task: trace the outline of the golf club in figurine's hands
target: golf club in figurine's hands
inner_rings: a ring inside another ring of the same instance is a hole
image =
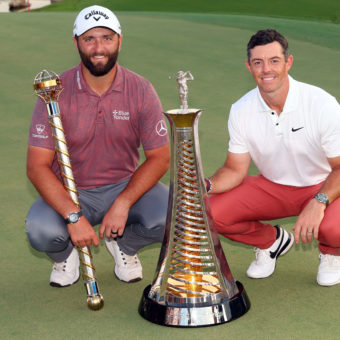
[[[181,104],[181,108],[165,112],[171,126],[171,141],[172,145],[170,185],[168,209],[165,232],[155,277],[152,284],[145,288],[139,307],[139,313],[148,320],[154,323],[167,326],[186,327],[210,326],[228,322],[241,316],[249,310],[251,304],[241,283],[234,280],[220,243],[210,211],[201,162],[198,133],[198,120],[203,110],[198,109],[192,109],[188,107],[188,90],[187,81],[194,79],[190,72],[178,71],[177,76],[178,87]]]
[[[55,149],[58,157],[58,161],[65,188],[68,192],[76,205],[81,208],[78,197],[78,193],[71,165],[70,157],[68,152],[67,143],[64,132],[58,103],[58,99],[63,89],[61,81],[58,75],[51,71],[43,70],[36,75],[34,82],[34,88],[36,95],[42,99],[46,103],[49,121],[52,131],[53,137],[55,141]],[[89,308],[93,310],[98,310],[102,308],[104,304],[104,300],[99,291],[95,274],[95,269],[92,260],[92,255],[89,247],[77,247],[80,260],[81,270],[83,279],[87,293],[87,303]]]

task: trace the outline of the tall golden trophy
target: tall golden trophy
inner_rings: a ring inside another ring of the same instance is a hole
[[[64,186],[70,195],[74,203],[81,209],[79,200],[70,160],[65,136],[60,115],[59,105],[57,101],[59,96],[63,89],[60,78],[52,71],[44,70],[37,74],[34,80],[34,88],[36,95],[42,99],[46,103],[50,125],[52,129],[53,137],[55,141],[55,148],[57,153],[61,174],[63,178]],[[82,276],[87,293],[87,303],[89,308],[93,310],[98,310],[102,308],[104,304],[104,300],[99,291],[96,279],[94,266],[92,262],[92,255],[90,249],[87,247],[77,247],[80,260]]]
[[[234,280],[221,246],[210,212],[208,197],[205,187],[199,147],[198,130],[198,120],[203,110],[188,108],[187,100],[188,94],[187,81],[194,79],[190,72],[179,71],[177,75],[181,108],[165,112],[171,126],[171,133],[172,151],[170,189],[165,234],[153,283],[145,288],[139,307],[139,312],[145,319],[160,325],[180,327],[189,327],[210,326],[225,323],[235,319],[246,313],[250,307],[250,301],[241,283]]]

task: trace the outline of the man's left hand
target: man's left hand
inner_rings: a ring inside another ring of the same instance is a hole
[[[105,215],[100,227],[99,231],[99,235],[102,240],[104,237],[112,238],[123,235],[127,220],[129,211],[129,206],[122,203],[117,199],[110,208]]]
[[[303,243],[311,242],[314,235],[314,239],[318,239],[319,226],[324,217],[324,211],[326,207],[325,204],[319,202],[315,199],[311,199],[311,200],[305,207],[300,214],[296,223],[293,228],[294,232],[294,238],[296,243],[299,243],[300,236],[301,234],[301,239]]]

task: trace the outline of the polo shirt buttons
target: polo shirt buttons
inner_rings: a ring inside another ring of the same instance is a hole
[[[97,113],[97,120],[96,118],[97,123],[102,123],[103,121],[103,112],[100,108]]]
[[[276,122],[275,125],[275,134],[278,136],[282,136],[283,134],[281,124],[278,122]]]

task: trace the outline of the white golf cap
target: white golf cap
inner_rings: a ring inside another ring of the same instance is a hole
[[[101,6],[96,5],[85,8],[81,11],[77,16],[74,23],[73,36],[79,36],[91,29],[97,27],[104,27],[112,30],[120,35],[121,35],[121,27],[119,22],[117,18],[114,13],[110,10]]]

